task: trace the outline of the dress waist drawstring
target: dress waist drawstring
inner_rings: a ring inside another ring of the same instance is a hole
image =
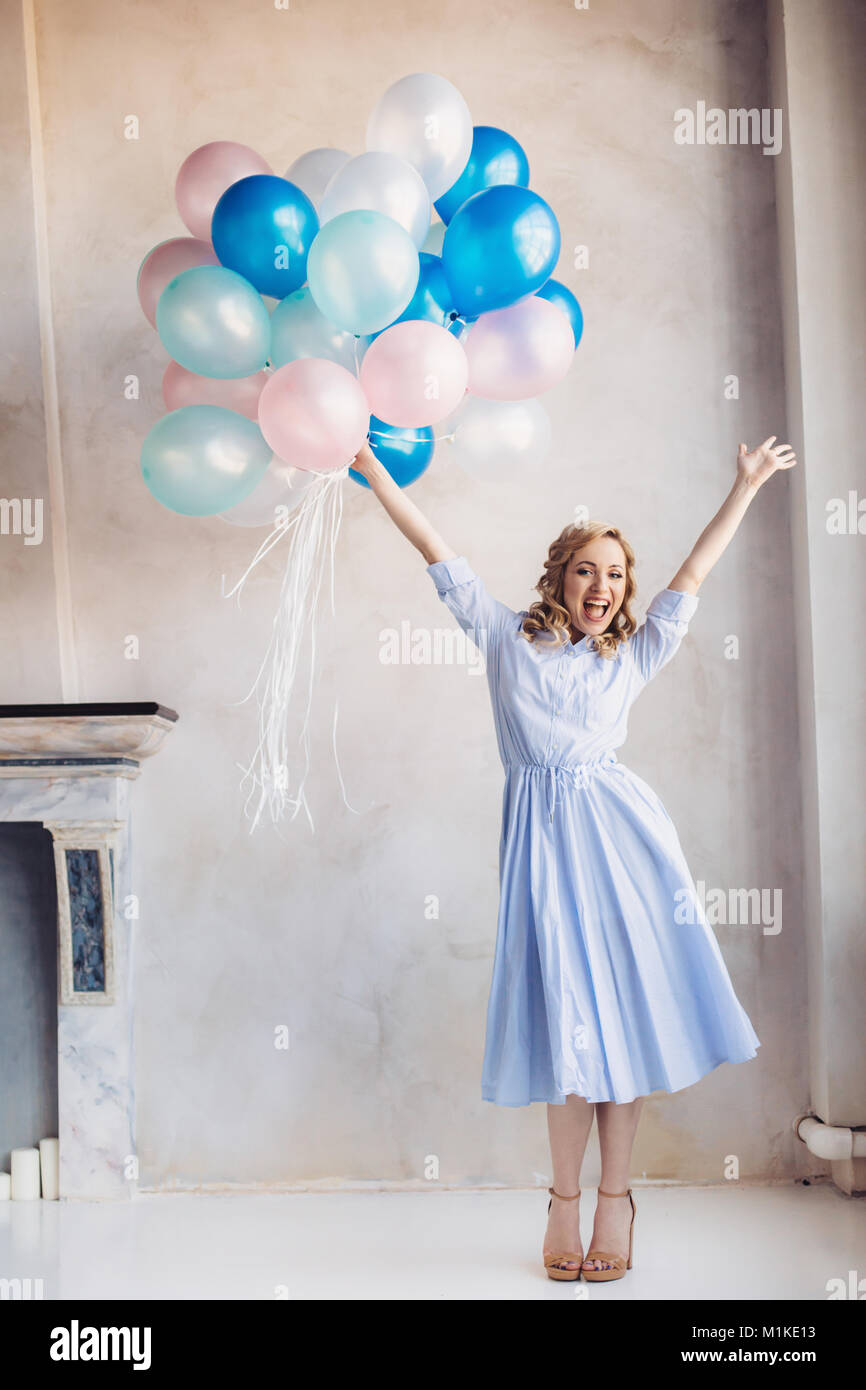
[[[526,769],[544,774],[547,786],[547,795],[549,814],[549,823],[552,823],[556,807],[562,799],[561,786],[585,787],[595,772],[618,761],[615,751],[610,750],[591,760],[567,766],[547,764],[512,763],[508,766],[522,770]]]
[[[557,796],[558,787],[563,783],[575,787],[585,787],[595,772],[618,761],[614,750],[609,750],[594,759],[569,766],[549,765],[545,769],[548,782],[549,823],[552,823],[556,807],[562,796]]]

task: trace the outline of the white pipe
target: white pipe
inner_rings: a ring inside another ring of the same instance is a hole
[[[858,1130],[825,1124],[813,1115],[800,1116],[794,1123],[794,1131],[806,1145],[809,1151],[816,1156],[831,1161],[859,1158],[866,1158],[866,1130]]]

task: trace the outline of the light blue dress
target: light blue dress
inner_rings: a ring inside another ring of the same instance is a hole
[[[428,566],[438,594],[484,656],[505,782],[500,850],[500,909],[487,1019],[481,1097],[498,1105],[521,1106],[538,1100],[562,1105],[570,1092],[592,1101],[623,1103],[658,1090],[679,1091],[722,1063],[753,1058],[760,1043],[733,988],[717,941],[703,911],[673,823],[653,789],[618,761],[615,750],[625,742],[629,709],[644,687],[674,655],[700,602],[695,595],[664,589],[652,599],[645,621],[611,660],[599,656],[584,638],[576,644],[530,643],[519,632],[524,615],[493,599],[464,556]]]

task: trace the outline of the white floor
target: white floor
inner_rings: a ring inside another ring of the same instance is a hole
[[[431,1299],[655,1299],[827,1300],[829,1280],[849,1286],[866,1277],[866,1200],[846,1198],[829,1184],[791,1185],[712,1188],[635,1187],[634,1268],[621,1280],[607,1285],[556,1283],[545,1277],[540,1258],[548,1202],[546,1191],[317,1192],[258,1195],[150,1194],[125,1203],[53,1202],[0,1202],[0,1278],[43,1279],[43,1298],[412,1300]],[[581,1205],[585,1248],[590,1236],[595,1193],[586,1188]]]

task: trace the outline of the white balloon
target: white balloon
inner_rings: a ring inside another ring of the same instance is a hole
[[[503,477],[512,478],[523,472],[536,468],[546,456],[551,443],[551,424],[545,408],[537,400],[497,401],[467,396],[446,424],[445,429],[450,437],[448,445],[449,453],[470,476],[485,481],[494,481]]]
[[[310,200],[318,211],[322,196],[329,181],[339,169],[351,159],[351,155],[344,151],[331,147],[319,147],[303,154],[293,161],[286,173],[285,178],[300,188]]]
[[[423,252],[436,255],[441,257],[446,228],[445,224],[437,219],[430,227],[421,248]]]
[[[418,73],[406,76],[389,87],[372,112],[367,126],[366,145],[368,151],[383,151],[397,155],[415,166],[427,186],[431,199],[436,200],[451,187],[465,168],[471,152],[473,136],[472,119],[466,102],[458,90],[446,79],[436,74]]]
[[[359,210],[374,210],[389,216],[406,230],[420,249],[430,227],[431,200],[423,179],[415,167],[397,155],[376,151],[372,151],[351,159],[338,170],[329,182],[322,198],[319,213],[322,225],[343,212]]]
[[[251,494],[231,508],[220,514],[221,519],[234,525],[244,527],[273,527],[287,518],[300,504],[304,495],[319,475],[310,471],[298,469],[274,455],[264,475]]]

